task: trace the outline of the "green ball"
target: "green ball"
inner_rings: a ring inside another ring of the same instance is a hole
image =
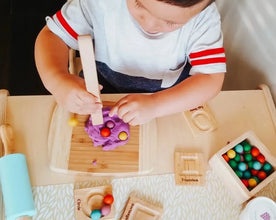
[[[250,162],[248,161],[252,161],[253,157],[250,153],[246,153],[245,155],[244,153],[244,157],[245,161]]]
[[[245,170],[247,171],[244,171],[243,176],[246,180],[247,179],[251,178],[251,172],[249,170]]]
[[[236,175],[240,178],[242,178],[243,174],[240,170],[237,170],[235,171]]]
[[[241,160],[241,156],[238,154],[236,154],[236,156],[234,158],[235,161],[240,162]]]
[[[228,164],[229,164],[231,168],[235,170],[237,168],[238,164],[235,160],[231,159],[233,160],[229,160]]]
[[[265,162],[263,166],[263,170],[267,172],[271,171],[272,169],[272,167],[270,163],[266,162]]]
[[[246,141],[245,141],[242,143],[244,151],[246,152],[250,152],[251,148],[252,148],[250,144]]]

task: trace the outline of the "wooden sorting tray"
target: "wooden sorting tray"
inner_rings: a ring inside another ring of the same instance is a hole
[[[209,161],[211,168],[215,170],[215,171],[224,183],[230,190],[233,197],[238,203],[242,203],[249,199],[253,196],[263,188],[276,177],[276,160],[265,146],[256,135],[252,131],[248,131],[236,139],[232,141],[227,145],[217,152]],[[233,148],[245,140],[252,146],[257,147],[260,151],[260,153],[264,155],[266,159],[266,161],[270,163],[274,169],[274,172],[272,173],[254,187],[253,189],[249,190],[247,188],[233,170],[230,166],[225,160],[222,155],[226,153],[229,150]]]

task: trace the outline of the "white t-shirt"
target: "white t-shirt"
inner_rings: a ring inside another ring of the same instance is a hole
[[[226,65],[221,28],[220,16],[214,2],[210,5],[181,28],[172,32],[154,35],[150,35],[144,32],[128,11],[126,3],[126,0],[69,0],[54,16],[46,18],[49,29],[57,35],[70,47],[77,50],[78,46],[77,38],[79,35],[89,34],[93,37],[95,45],[95,59],[100,62],[104,63],[114,71],[131,76],[138,76],[150,79],[155,79],[162,80],[161,88],[166,88],[172,86],[177,80],[188,61],[192,66],[189,74],[204,73],[208,74],[215,73],[226,72]]]

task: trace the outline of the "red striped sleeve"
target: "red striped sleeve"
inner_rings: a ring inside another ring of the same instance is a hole
[[[61,12],[61,10],[57,12],[56,15],[57,18],[60,23],[63,27],[73,38],[77,40],[78,36],[78,35],[71,27],[64,18]]]
[[[202,51],[191,53],[190,56],[191,59],[198,58],[205,56],[213,55],[218,54],[224,53],[225,52],[224,48],[213,48],[215,49],[210,49]]]
[[[226,58],[224,57],[217,57],[213,58],[208,58],[204,59],[192,60],[191,63],[192,66],[201,65],[211,64],[218,63],[226,63]]]

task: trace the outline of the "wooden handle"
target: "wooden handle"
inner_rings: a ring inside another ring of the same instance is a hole
[[[4,155],[6,155],[14,153],[14,148],[13,150],[14,142],[13,131],[11,126],[7,124],[4,124],[0,126],[0,137],[2,140],[4,147]]]
[[[86,87],[88,92],[92,93],[94,95],[98,98],[97,102],[101,102],[100,97],[100,93],[98,80],[96,67],[95,60],[93,44],[92,43],[92,39],[90,35],[82,35],[78,37],[78,41],[79,49],[83,71]],[[95,113],[91,116],[93,125],[96,125],[103,124],[103,117],[102,112],[98,112],[100,113]]]

